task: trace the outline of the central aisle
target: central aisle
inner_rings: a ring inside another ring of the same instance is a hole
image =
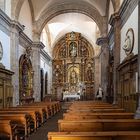
[[[59,112],[51,118],[47,120],[47,122],[37,130],[38,131],[34,133],[30,136],[28,136],[30,137],[26,139],[28,140],[47,140],[47,135],[49,131],[53,132],[57,132],[58,130],[58,124],[57,123],[58,119],[62,119],[64,111],[62,110]]]

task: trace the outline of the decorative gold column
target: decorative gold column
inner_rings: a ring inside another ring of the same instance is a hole
[[[106,100],[107,92],[108,78],[108,73],[107,69],[108,71],[107,67],[108,69],[109,55],[108,42],[108,38],[104,37],[100,38],[98,38],[96,42],[97,45],[101,46],[101,50],[100,54],[99,58],[100,56],[101,66],[101,86],[103,89],[104,96],[103,99]]]
[[[116,69],[120,63],[120,28],[121,30],[120,23],[120,18],[118,14],[119,13],[114,13],[113,16],[112,14],[109,22],[112,27],[113,27],[114,37],[114,45],[113,52],[114,56],[114,60],[113,75],[114,73],[113,78],[113,87],[114,95],[113,104],[116,104],[117,102],[117,71]]]

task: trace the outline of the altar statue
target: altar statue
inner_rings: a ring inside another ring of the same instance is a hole
[[[78,78],[77,74],[75,70],[72,70],[70,74],[70,83],[72,84],[76,84],[78,82]]]

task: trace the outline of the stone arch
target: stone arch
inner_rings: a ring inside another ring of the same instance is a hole
[[[102,34],[103,34],[107,31],[106,27],[107,29],[107,21],[106,17],[101,16],[98,10],[94,7],[89,4],[88,4],[85,2],[79,3],[81,2],[76,2],[72,3],[70,2],[66,2],[64,3],[62,4],[64,5],[54,5],[50,7],[45,9],[42,13],[38,19],[34,24],[34,28],[33,32],[36,34],[40,35],[42,30],[48,21],[52,19],[52,18],[56,16],[64,13],[68,13],[73,12],[80,13],[84,14],[88,16],[94,20],[98,26],[101,33]]]
[[[12,17],[16,20],[18,20],[20,12],[21,9],[23,4],[26,0],[12,0],[11,2],[12,8],[11,6],[12,12]],[[31,0],[28,0],[29,5],[31,13],[32,19],[34,22],[34,15],[33,6]],[[15,7],[15,5],[16,5],[16,6]]]
[[[12,17],[16,20],[18,20],[19,14],[22,6],[25,0],[12,0],[11,2],[12,8],[11,6],[12,12]]]

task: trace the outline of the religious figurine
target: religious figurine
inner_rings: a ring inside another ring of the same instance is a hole
[[[59,65],[56,65],[55,74],[54,72],[55,80],[56,82],[60,82],[61,80],[61,69]]]
[[[127,35],[125,41],[125,45],[124,43],[123,49],[127,52],[129,52],[131,49],[131,40],[129,35]]]
[[[132,28],[129,28],[126,34],[125,43],[123,47],[122,47],[124,50],[126,54],[127,55],[131,54],[133,49],[134,43],[134,32]]]
[[[70,74],[70,83],[75,84],[78,82],[77,72],[76,74],[75,70],[73,70]]]
[[[75,42],[71,42],[70,47],[70,56],[72,57],[76,57],[77,53],[77,49],[76,44]]]
[[[94,79],[92,78],[93,76],[91,67],[88,67],[87,74],[87,81],[92,81]]]

